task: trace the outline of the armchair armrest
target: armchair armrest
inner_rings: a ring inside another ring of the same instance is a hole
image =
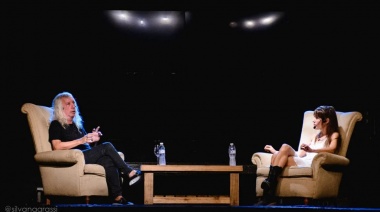
[[[270,166],[272,153],[262,152],[258,152],[254,153],[251,159],[252,163],[256,165],[257,167],[258,168],[268,166],[268,167]]]
[[[342,171],[344,167],[348,166],[349,162],[350,162],[348,158],[336,154],[324,152],[321,152],[316,155],[313,159],[312,164],[311,166],[313,170],[314,176],[318,176],[318,173],[321,167],[327,171]]]
[[[35,154],[34,158],[38,164],[51,165],[72,165],[78,163],[80,160],[84,165],[84,156],[81,150],[73,149],[71,150],[58,150],[42,152]]]

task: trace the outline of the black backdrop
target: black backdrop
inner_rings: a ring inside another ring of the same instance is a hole
[[[28,102],[50,106],[53,98],[58,92],[67,91],[73,93],[77,100],[88,130],[99,125],[104,135],[104,140],[112,141],[125,154],[128,161],[141,162],[154,162],[153,148],[154,140],[159,139],[166,144],[168,163],[228,163],[227,146],[231,141],[237,145],[237,164],[251,164],[252,153],[263,150],[264,144],[272,144],[277,147],[284,142],[297,146],[304,112],[323,104],[334,105],[338,111],[360,111],[364,117],[363,121],[357,124],[347,155],[351,160],[351,164],[342,184],[342,197],[348,198],[352,206],[380,206],[375,201],[378,195],[367,197],[377,186],[375,171],[379,171],[377,151],[379,147],[377,133],[378,84],[376,74],[378,66],[376,53],[379,47],[376,6],[369,1],[348,1],[335,3],[297,3],[248,6],[244,4],[170,5],[166,4],[128,5],[121,4],[108,5],[96,3],[79,5],[9,3],[1,18],[5,21],[2,44],[5,54],[2,69],[3,106],[4,164],[8,174],[2,182],[4,187],[11,182],[12,190],[5,191],[8,201],[20,204],[29,204],[34,201],[36,185],[40,184],[38,169],[33,160],[34,150],[26,117],[20,110],[23,103]],[[105,16],[107,9],[130,9],[145,10],[182,10],[192,12],[191,24],[185,26],[182,32],[170,38],[128,35],[112,27]],[[255,32],[232,31],[221,24],[228,19],[269,10],[280,11],[284,14],[282,21],[271,30]]]

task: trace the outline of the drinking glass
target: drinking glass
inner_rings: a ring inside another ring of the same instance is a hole
[[[157,159],[157,165],[159,162],[159,144],[156,143],[154,146],[154,153]]]

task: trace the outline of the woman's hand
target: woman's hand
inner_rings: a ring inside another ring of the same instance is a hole
[[[266,152],[270,152],[273,153],[277,151],[271,146],[273,145],[265,145],[264,149]]]
[[[310,147],[308,144],[303,144],[305,143],[301,144],[301,150],[304,150],[306,152],[311,152],[314,150],[311,148]]]

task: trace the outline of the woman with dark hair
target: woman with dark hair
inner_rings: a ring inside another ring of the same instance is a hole
[[[277,179],[285,166],[302,166],[311,167],[312,160],[317,153],[324,152],[336,153],[339,149],[341,140],[336,112],[333,106],[319,106],[314,111],[313,128],[317,130],[316,135],[306,142],[300,144],[300,148],[297,152],[289,144],[283,144],[279,150],[274,149],[272,145],[265,145],[264,150],[273,154],[271,158],[271,163],[268,178],[262,182],[261,187],[264,190],[262,199],[255,205],[275,205],[277,200],[275,195],[277,184]]]
[[[115,148],[110,142],[104,142],[99,145],[90,145],[99,141],[102,134],[99,130],[99,127],[93,129],[91,133],[87,133],[83,125],[83,121],[76,101],[72,94],[68,92],[63,92],[56,95],[52,103],[53,113],[50,120],[49,133],[49,141],[51,142],[53,150],[79,149],[83,152],[86,164],[97,164],[101,165],[105,168],[106,180],[110,195],[114,204],[134,204],[126,201],[126,200],[122,195],[122,188],[120,180],[120,176],[129,179],[129,185],[132,185],[140,179],[140,170],[133,169],[124,161]]]

